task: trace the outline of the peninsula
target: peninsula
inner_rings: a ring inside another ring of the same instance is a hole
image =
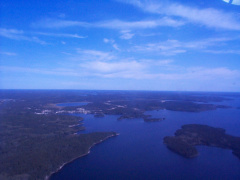
[[[41,143],[34,143],[34,139],[35,140],[41,141],[41,140],[37,138],[26,141],[25,144],[16,149],[14,153],[5,155],[1,158],[0,170],[1,169],[0,180],[9,179],[24,179],[28,180],[43,179],[48,179],[52,173],[58,171],[63,165],[89,153],[92,146],[105,140],[108,138],[118,135],[114,132],[93,132],[95,133],[67,136],[63,136],[48,138],[44,140],[44,138]]]
[[[23,92],[19,95],[16,93],[11,93],[10,97],[14,96],[14,98],[8,98],[0,100],[0,173],[0,180],[26,180],[47,179],[51,174],[55,172],[65,164],[81,156],[88,154],[91,147],[109,138],[118,135],[114,132],[106,132],[80,133],[86,129],[83,125],[84,118],[80,117],[72,116],[66,114],[54,113],[49,109],[45,108],[46,104],[49,104],[49,98],[46,97],[44,93],[36,93],[41,96],[30,95],[29,91],[27,92]],[[2,98],[5,95],[1,94]]]
[[[180,129],[175,132],[175,136],[169,137],[171,136],[164,137],[164,142],[170,150],[177,153],[182,156],[188,158],[192,158],[197,156],[198,152],[196,148],[194,147],[197,145],[203,145],[222,148],[227,149],[231,149],[233,154],[237,156],[240,160],[240,137],[237,137],[226,134],[224,129],[211,127],[206,125],[192,124],[188,124],[190,125],[185,125]]]

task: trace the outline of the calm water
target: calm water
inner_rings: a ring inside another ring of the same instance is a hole
[[[150,114],[154,117],[165,117],[166,121],[147,123],[140,119],[116,121],[118,116],[107,116],[103,118],[95,118],[91,115],[78,115],[84,117],[84,124],[87,129],[84,133],[96,131],[115,131],[121,134],[117,137],[111,138],[91,149],[91,153],[84,157],[80,158],[65,166],[57,173],[52,176],[50,180],[61,180],[72,179],[70,180],[87,179],[229,179],[240,179],[240,160],[232,154],[231,150],[201,146],[197,147],[200,155],[193,159],[186,159],[168,150],[163,143],[163,137],[171,135],[183,125],[191,123],[204,124],[216,127],[220,127],[226,129],[227,133],[236,136],[240,136],[240,109],[233,108],[231,109],[220,109],[213,111],[209,111],[198,113],[178,112],[165,110],[148,112],[145,114]],[[234,107],[240,107],[240,98],[230,101],[222,102],[217,104],[223,104],[230,105]]]

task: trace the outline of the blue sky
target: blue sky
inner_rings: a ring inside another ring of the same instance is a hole
[[[125,90],[160,90],[183,91],[240,91],[240,0],[203,0],[199,1],[179,0],[106,0],[102,1],[96,0],[83,0],[79,1],[73,0],[64,1],[54,0],[49,1],[43,0],[39,1],[31,0],[1,0],[0,5],[1,10],[0,21],[0,88],[7,89],[94,89]]]

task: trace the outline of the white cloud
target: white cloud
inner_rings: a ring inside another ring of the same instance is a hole
[[[169,59],[165,60],[163,60],[153,61],[155,62],[154,65],[161,66],[165,66],[170,64],[174,62],[173,60]]]
[[[117,20],[103,21],[91,23],[84,22],[78,21],[65,20],[57,19],[44,19],[40,21],[33,24],[32,26],[38,28],[58,28],[77,27],[84,27],[101,28],[118,29],[122,30],[127,29],[137,29],[154,28],[160,26],[168,26],[175,27],[184,25],[184,22],[167,17],[163,17],[155,20],[151,20],[133,21],[125,21]]]
[[[232,3],[232,4],[236,5],[240,5],[240,0],[233,0]]]
[[[198,67],[194,67],[192,68],[188,68],[187,73],[185,75],[186,77],[184,78],[199,79],[203,80],[208,79],[224,79],[239,78],[240,76],[240,72],[237,70],[231,70],[227,68],[223,67],[210,68]]]
[[[64,28],[76,26],[83,27],[87,27],[92,26],[89,23],[77,21],[68,20],[56,19],[52,19],[46,18],[48,19],[43,19],[38,22],[32,24],[33,27],[38,28]]]
[[[205,50],[204,52],[216,54],[240,54],[240,50],[230,50],[224,49],[226,50]]]
[[[54,69],[33,68],[27,67],[23,67],[7,66],[0,66],[0,71],[4,72],[5,71],[7,72],[20,73],[43,74],[51,75],[62,76],[79,76],[79,73],[74,71],[75,70],[69,69],[61,69],[63,68],[57,69],[58,68]]]
[[[120,49],[116,43],[115,44],[115,40],[111,39],[104,38],[103,40],[106,44],[107,43],[111,44],[114,49],[120,51]]]
[[[50,33],[38,32],[34,34],[36,34],[46,36],[61,37],[76,38],[80,38],[78,39],[83,38],[87,38],[87,36],[81,36],[77,34],[73,34],[61,33]]]
[[[146,61],[140,61],[132,60],[128,61],[124,60],[123,61],[113,62],[106,62],[98,61],[84,62],[80,64],[74,68],[65,68],[45,69],[21,67],[7,66],[0,66],[0,71],[5,72],[19,73],[40,74],[45,74],[54,76],[87,77],[115,78],[137,79],[142,80],[146,79],[159,80],[171,80],[176,82],[180,80],[185,81],[191,80],[196,81],[203,81],[214,82],[217,80],[222,82],[237,81],[240,77],[240,72],[237,70],[231,69],[224,67],[209,68],[201,67],[195,67],[187,68],[179,66],[176,71],[166,72],[160,70],[154,74],[150,69],[157,64],[146,64]],[[166,62],[167,64],[170,62]]]
[[[118,59],[118,61],[110,62],[94,61],[81,63],[79,66],[81,67],[83,72],[85,72],[85,75],[91,76],[95,76],[107,78],[118,78],[141,79],[150,79],[175,80],[221,80],[236,79],[240,78],[240,73],[238,70],[234,70],[224,67],[209,68],[201,67],[192,67],[188,68],[180,66],[176,66],[172,64],[175,61],[171,60],[160,60],[144,59],[140,60],[128,59]],[[152,69],[155,68],[155,70]]]
[[[82,64],[81,63],[81,67],[83,67],[91,71],[97,72],[110,73],[122,72],[123,70],[124,72],[131,71],[138,71],[143,69],[144,67],[145,66],[136,61],[122,61],[114,62],[110,62],[92,61],[94,62],[89,62]]]
[[[233,4],[234,5],[240,5],[240,0],[223,0],[224,2]]]
[[[168,26],[175,27],[180,26],[184,24],[184,23],[185,22],[176,20],[166,17],[155,20],[149,20],[135,21],[129,22],[131,21],[112,20],[111,21],[99,22],[94,25],[97,27],[107,28],[114,29],[140,29],[151,28],[155,28],[161,26]]]
[[[129,0],[127,1],[121,1],[124,2],[129,3],[134,5],[138,7],[147,12],[164,15],[182,18],[184,20],[186,20],[192,23],[196,23],[207,27],[219,29],[238,30],[240,30],[240,19],[235,14],[218,10],[217,9],[209,8],[202,9],[194,7],[191,7],[175,3],[166,3],[154,1],[133,0]]]
[[[11,52],[0,52],[0,54],[10,56],[16,56],[18,54]]]
[[[114,43],[115,41],[116,40],[104,38],[103,41],[106,43]]]
[[[120,51],[120,49],[116,43],[115,43],[111,46],[113,46],[113,48],[119,51]]]
[[[26,40],[26,37],[22,34],[24,34],[24,32],[19,30],[13,29],[8,29],[0,28],[0,36],[2,36],[10,39],[21,40]]]
[[[190,50],[202,50],[210,53],[211,51],[204,50],[207,48],[212,47],[219,47],[224,46],[224,43],[230,41],[238,39],[240,37],[235,37],[237,38],[212,38],[195,41],[183,42],[176,40],[169,40],[157,43],[150,43],[143,45],[137,45],[133,47],[132,51],[149,52],[155,52],[164,55],[175,55],[180,53],[184,53]]]
[[[122,39],[126,39],[127,40],[132,38],[135,34],[131,33],[131,31],[129,30],[123,30],[120,32],[121,34],[120,38]]]
[[[94,50],[87,50],[77,49],[77,53],[81,56],[79,58],[79,56],[74,59],[77,60],[89,60],[93,61],[97,60],[102,61],[108,61],[114,59],[115,57],[112,53],[100,51]]]
[[[8,29],[0,28],[0,36],[11,39],[15,40],[19,40],[30,41],[35,42],[41,44],[47,44],[46,42],[41,40],[37,37],[29,37],[25,35],[23,31],[18,30],[14,29]]]
[[[67,52],[60,52],[63,54],[70,56],[72,56],[72,54]]]
[[[186,51],[183,46],[182,43],[176,40],[166,40],[168,41],[157,43],[151,43],[144,45],[138,45],[133,47],[133,51],[146,52],[156,52],[160,54],[167,55],[175,55],[181,53],[185,53]]]
[[[231,0],[222,0],[225,2],[229,3]]]

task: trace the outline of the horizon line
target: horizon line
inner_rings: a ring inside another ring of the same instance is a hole
[[[198,92],[215,93],[240,93],[239,91],[217,91],[201,90],[142,90],[138,89],[134,90],[122,89],[123,90],[117,89],[34,89],[36,88],[32,89],[22,89],[24,88],[17,89],[13,88],[5,89],[1,89],[0,87],[0,91],[9,90],[34,90],[38,91],[36,90],[51,91],[65,91],[63,90],[68,91],[140,91],[157,92]]]

